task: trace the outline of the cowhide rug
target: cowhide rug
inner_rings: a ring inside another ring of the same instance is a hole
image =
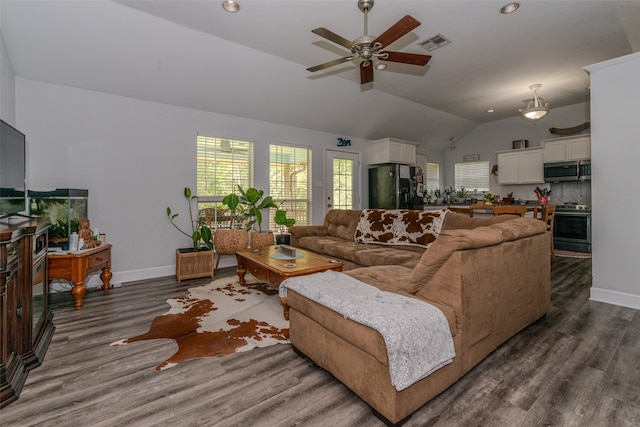
[[[244,286],[239,285],[237,277],[218,279],[207,285],[189,289],[189,295],[167,300],[170,310],[165,314],[157,317],[153,320],[148,333],[113,342],[110,346],[121,346],[137,341],[168,338],[177,341],[178,351],[155,368],[162,371],[190,359],[247,351],[257,347],[263,347],[289,342],[289,322],[285,320],[277,289],[260,282],[247,273]]]

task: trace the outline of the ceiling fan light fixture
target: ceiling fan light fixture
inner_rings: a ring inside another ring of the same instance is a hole
[[[358,8],[364,13],[364,30],[363,35],[351,41],[323,27],[312,29],[312,33],[316,34],[349,50],[352,55],[307,68],[308,72],[315,72],[356,59],[359,59],[360,79],[361,85],[373,82],[375,69],[383,69],[388,65],[380,64],[377,60],[421,66],[425,66],[432,57],[428,55],[390,51],[384,49],[419,26],[420,22],[407,14],[377,37],[372,36],[368,34],[368,13],[373,6],[375,0],[358,0]]]
[[[549,104],[544,101],[539,95],[538,92],[542,85],[540,84],[535,84],[528,87],[534,92],[534,97],[528,101],[528,106],[524,109],[520,109],[518,110],[521,114],[523,118],[527,120],[534,121],[539,119],[543,117],[548,113],[550,109]]]
[[[223,0],[222,3],[222,8],[226,11],[232,13],[238,12],[240,10],[240,6],[238,2],[235,0]]]

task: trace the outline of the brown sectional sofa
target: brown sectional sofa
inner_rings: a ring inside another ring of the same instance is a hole
[[[441,309],[448,320],[456,355],[452,362],[402,391],[397,391],[391,384],[385,342],[377,331],[353,321],[293,291],[288,290],[288,303],[290,310],[290,339],[294,348],[331,373],[371,406],[376,414],[389,425],[399,425],[424,404],[454,383],[506,340],[547,313],[550,306],[550,270],[549,235],[543,222],[535,219],[504,216],[493,218],[470,218],[454,213],[446,213],[441,232],[429,249],[354,243],[353,238],[360,211],[329,211],[322,226],[300,226],[291,228],[292,245],[344,260],[346,274],[386,291],[424,300]]]
[[[396,246],[356,243],[354,237],[362,210],[330,210],[325,216],[324,225],[308,226],[295,226],[290,229],[292,246],[300,248],[339,259],[344,263],[343,271],[359,267],[366,267],[378,265],[397,265],[412,268],[416,265],[425,251],[424,247],[400,245]]]

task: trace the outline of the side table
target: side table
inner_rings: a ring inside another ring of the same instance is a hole
[[[112,276],[111,269],[111,244],[105,244],[94,248],[73,253],[57,254],[48,254],[48,278],[49,282],[56,280],[63,280],[70,281],[73,285],[71,292],[75,300],[75,308],[80,309],[83,304],[83,298],[86,292],[86,287],[85,282],[89,274],[100,271],[100,278],[103,284],[102,288],[105,293],[109,291],[110,285],[110,280]]]

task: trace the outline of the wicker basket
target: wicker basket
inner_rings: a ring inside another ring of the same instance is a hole
[[[186,249],[176,249],[176,276],[179,283],[182,280],[205,277],[214,277],[214,251],[212,250],[195,251],[191,248]]]
[[[250,247],[253,249],[262,249],[271,246],[275,245],[275,237],[272,231],[264,232],[258,232],[254,231],[250,233]]]
[[[245,249],[249,246],[249,236],[247,230],[237,229],[218,229],[214,234],[214,241],[215,251],[220,255],[228,255],[235,254],[237,251]]]

